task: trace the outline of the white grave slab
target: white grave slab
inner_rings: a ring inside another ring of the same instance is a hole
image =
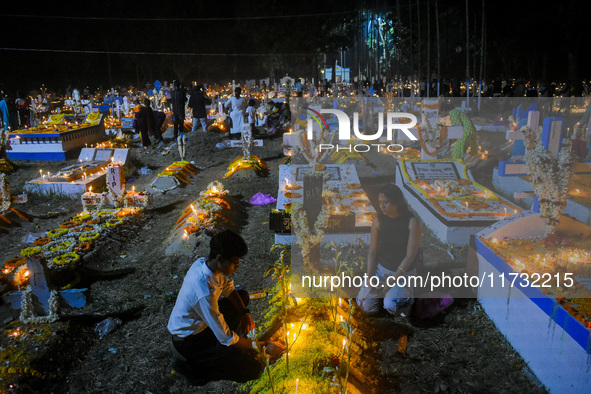
[[[125,163],[128,156],[128,149],[105,149],[83,148],[79,156],[79,164],[88,164],[93,163],[97,164],[96,172],[89,171],[86,175],[71,181],[46,179],[42,177],[26,182],[24,188],[28,192],[42,194],[63,194],[73,196],[80,195],[88,191],[92,187],[95,191],[105,186],[106,172],[107,166],[111,159],[115,162],[120,163]],[[71,168],[77,167],[78,163],[64,168],[61,171]],[[101,162],[97,162],[95,156],[105,160]],[[85,160],[87,157],[92,159]]]
[[[287,204],[295,202],[303,203],[303,188],[292,190],[286,190],[287,181],[292,185],[297,184],[303,187],[303,174],[308,171],[312,170],[311,166],[292,164],[290,165],[279,165],[279,188],[276,207],[283,210]],[[375,213],[375,210],[371,204],[364,207],[352,207],[351,209],[355,214],[355,233],[348,233],[326,234],[323,238],[323,242],[341,242],[352,243],[358,238],[365,242],[369,243],[371,224],[371,220],[366,220],[362,215],[366,213]],[[351,164],[345,164],[341,165],[327,165],[325,171],[333,175],[332,179],[325,182],[324,188],[339,189],[339,195],[344,195],[356,191],[362,191],[362,189],[349,189],[348,185],[360,184],[360,181],[355,166]],[[291,244],[292,240],[292,235],[283,235],[275,234],[275,243]],[[343,199],[342,204],[349,205],[356,200],[368,200],[366,195],[359,197],[352,197]],[[288,191],[300,195],[296,198],[289,198],[285,196]]]
[[[508,215],[512,215],[517,208],[501,197],[499,201],[487,200],[492,212],[498,212],[494,215],[467,215],[460,217],[445,215],[438,210],[434,203],[430,202],[430,198],[413,186],[402,172],[402,163],[397,163],[396,168],[396,185],[401,188],[408,204],[418,215],[423,223],[432,230],[435,236],[443,242],[459,245],[467,245],[471,235],[475,233]],[[403,162],[411,180],[464,180],[474,181],[473,177],[460,161],[451,160],[449,161],[421,161]],[[461,200],[457,200],[458,208],[465,209],[461,205]],[[439,204],[448,204],[444,201],[435,202]],[[460,210],[458,214],[464,212]]]
[[[479,302],[496,326],[523,358],[530,368],[551,393],[591,393],[591,372],[589,368],[589,355],[590,337],[589,330],[563,309],[556,299],[547,296],[537,289],[525,288],[518,285],[511,287],[510,280],[503,283],[497,282],[491,287],[489,282],[478,289]],[[507,264],[481,241],[479,237],[492,238],[542,236],[544,229],[544,220],[537,214],[527,211],[506,219],[478,233],[472,246],[476,252],[479,277],[490,275],[498,279],[501,273],[514,272],[512,267]],[[564,229],[570,229],[573,234],[579,233],[591,235],[591,227],[583,225],[570,218],[562,216],[560,226]]]

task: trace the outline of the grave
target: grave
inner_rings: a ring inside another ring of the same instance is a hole
[[[77,163],[63,168],[55,174],[45,173],[40,169],[40,177],[32,180],[25,183],[25,191],[34,193],[45,194],[64,194],[73,196],[83,194],[91,188],[96,190],[105,185],[105,179],[107,168],[110,162],[124,164],[127,162],[128,154],[128,149],[105,149],[83,148],[80,153]]]
[[[442,159],[440,160],[423,160],[415,161],[399,160],[396,166],[396,185],[400,187],[410,207],[417,212],[422,222],[433,231],[434,235],[443,242],[459,245],[467,245],[471,235],[475,233],[497,221],[520,211],[520,209],[486,188],[476,183],[467,167],[458,159]]]
[[[104,115],[95,113],[87,115],[65,115],[45,125],[27,129],[15,130],[9,134],[11,149],[7,152],[9,159],[28,160],[66,161],[66,152],[82,147],[95,144],[105,140]]]
[[[517,267],[515,260],[510,264],[506,256],[502,257],[490,247],[500,240],[519,238],[531,239],[544,236],[545,221],[535,211],[526,211],[507,218],[479,232],[471,241],[469,270],[480,278],[487,278],[483,285],[477,288],[479,302],[496,326],[519,353],[530,368],[550,392],[591,393],[591,373],[589,369],[589,350],[591,345],[589,329],[573,313],[569,313],[570,307],[558,301],[562,298],[548,295],[550,288],[545,286],[543,281],[531,285],[533,280],[527,283],[522,280],[524,270]],[[557,231],[567,239],[581,235],[591,237],[591,227],[567,216],[561,216]],[[584,277],[574,276],[574,281],[580,288],[587,287]],[[563,277],[559,276],[559,284],[566,288],[567,284]],[[550,274],[553,283],[556,279],[555,274]],[[532,258],[540,251],[532,251]],[[551,283],[552,292],[556,285]],[[545,275],[541,269],[538,274]],[[489,278],[494,278],[492,284]]]
[[[50,306],[50,299],[52,287],[47,270],[38,258],[28,257],[26,262],[29,275],[29,281],[32,293],[33,308],[32,312],[34,316],[47,316],[51,313]],[[83,307],[86,303],[86,298],[84,293],[87,289],[84,288],[80,289],[76,289],[58,290],[61,299],[71,307]],[[2,295],[2,300],[14,309],[21,309],[22,301],[23,291],[7,292]]]
[[[370,233],[372,221],[376,213],[367,196],[361,187],[359,178],[354,165],[350,164],[341,165],[326,165],[322,172],[330,173],[331,178],[324,182],[324,189],[330,191],[335,194],[341,208],[337,211],[331,213],[335,222],[344,223],[344,220],[337,221],[335,216],[343,216],[350,212],[354,212],[354,226],[346,231],[334,228],[338,231],[326,231],[321,242],[353,243],[358,238],[367,243],[370,241]],[[293,164],[279,166],[279,188],[276,208],[279,210],[290,209],[293,202],[303,203],[304,189],[304,174],[312,171],[312,166]],[[292,244],[294,234],[275,234],[275,243]]]
[[[517,198],[523,198],[525,203],[530,205],[533,204],[533,196],[530,192],[532,187],[527,177],[528,175],[525,161],[517,159],[522,159],[522,157],[514,157],[514,160],[500,161],[498,168],[493,169],[493,184],[495,188],[508,195],[514,196]],[[544,119],[542,133],[542,141],[544,146],[553,156],[557,156],[563,141],[564,118],[553,117]],[[584,223],[591,224],[591,200],[586,204],[569,199],[567,202],[567,206],[564,212],[574,217]],[[586,160],[575,164],[575,174],[591,174],[591,160]],[[540,115],[538,111],[529,111],[527,125],[530,129],[534,130],[538,129]],[[523,141],[523,133],[520,131],[507,132],[507,139],[519,141]]]

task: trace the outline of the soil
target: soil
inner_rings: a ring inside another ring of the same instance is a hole
[[[173,372],[166,325],[184,276],[193,261],[207,252],[209,239],[206,235],[194,236],[184,243],[174,239],[174,229],[182,211],[214,180],[221,181],[232,197],[234,229],[244,237],[250,250],[233,279],[249,290],[269,289],[274,282],[263,274],[278,255],[269,251],[274,244],[274,233],[268,228],[270,205],[256,206],[249,204],[250,197],[259,192],[277,197],[278,169],[282,158],[282,138],[265,138],[263,148],[254,148],[254,153],[269,165],[269,176],[261,177],[250,171],[240,171],[228,179],[223,179],[228,164],[242,153],[240,149],[219,149],[214,146],[223,139],[220,133],[199,131],[188,133],[187,159],[200,168],[200,173],[189,178],[190,184],[165,193],[155,193],[153,202],[141,216],[116,229],[98,241],[93,252],[85,256],[79,285],[86,288],[87,305],[82,308],[63,308],[59,324],[64,326],[45,349],[39,349],[38,369],[46,371],[45,379],[19,378],[14,388],[3,388],[14,392],[107,393],[181,393],[188,392],[221,393],[242,392],[237,384],[224,381],[212,382],[201,388],[190,387],[182,377]],[[457,298],[443,315],[428,321],[409,318],[380,316],[372,319],[364,335],[377,345],[379,355],[368,355],[381,371],[380,383],[371,391],[412,393],[435,392],[545,392],[521,358],[499,332],[474,299]],[[82,210],[80,199],[28,194],[28,203],[14,206],[32,219],[30,223],[13,216],[14,224],[1,233],[2,257],[6,260],[20,254],[26,236],[50,230]],[[430,268],[459,273],[466,271],[466,249],[452,249],[440,242],[425,227],[422,243],[426,263]],[[154,172],[148,176],[129,171],[127,185],[144,191],[156,175],[179,157],[175,147],[167,156],[135,146],[129,151],[132,168],[148,167]],[[393,181],[394,163],[391,157],[382,155],[369,164],[359,161],[357,167],[361,182],[373,204],[377,206],[376,191],[381,184]],[[64,162],[34,162],[14,161],[18,169],[7,177],[13,194],[21,194],[26,181],[33,179],[40,169],[53,172],[75,162],[75,158]],[[474,168],[474,175],[479,182],[491,187],[492,168],[497,160],[507,155],[495,135],[484,134],[483,140],[490,148],[492,158]],[[123,323],[99,340],[94,325],[108,317],[118,317]],[[0,306],[0,319],[4,328],[18,320],[18,313],[5,304]],[[259,324],[267,303],[265,298],[252,301],[250,309]],[[397,352],[400,335],[408,335],[408,345],[405,354]]]

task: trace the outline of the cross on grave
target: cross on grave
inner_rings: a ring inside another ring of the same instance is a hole
[[[263,146],[263,140],[261,139],[252,140],[252,132],[250,124],[244,124],[242,131],[242,138],[239,140],[229,140],[225,141],[226,146],[230,148],[242,147],[243,149],[247,150],[247,153],[244,153],[244,157],[250,155],[250,151],[251,147],[245,147],[245,141],[252,141],[252,146],[261,147]]]
[[[544,148],[554,157],[558,157],[562,145],[564,124],[564,118],[555,117],[544,118],[542,133],[542,143]],[[527,176],[528,174],[525,161],[499,161],[498,172],[499,177],[512,176]],[[534,198],[534,202],[532,208],[535,212],[539,212],[538,196],[531,191],[514,193],[514,198]],[[538,130],[540,111],[529,111],[527,126],[532,130]],[[581,162],[575,164],[575,173],[579,174],[591,172],[591,162]],[[519,131],[507,132],[507,138],[515,140],[523,140],[523,133]]]
[[[35,316],[41,316],[48,315],[50,311],[49,300],[51,295],[50,282],[47,270],[39,258],[27,257],[27,268],[29,272],[29,284],[32,290],[34,311],[33,312]],[[86,303],[86,299],[83,293],[87,288],[81,289],[71,289],[58,291],[61,298],[71,307],[83,307]],[[3,301],[7,303],[14,309],[21,309],[23,291],[5,293],[2,295]]]

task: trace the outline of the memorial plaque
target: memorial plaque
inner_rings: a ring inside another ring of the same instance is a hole
[[[350,233],[355,231],[355,215],[352,211],[345,214],[330,215],[328,222],[325,228],[325,230],[333,233],[344,232]]]
[[[118,165],[110,164],[107,169],[107,183],[111,188],[115,194],[119,195],[124,187],[124,171],[122,166]]]
[[[113,155],[112,159],[114,163],[126,164],[127,160],[127,159],[129,151],[128,149],[115,149]]]
[[[411,165],[413,169],[415,177],[414,179],[427,180],[456,180],[461,178],[454,163],[452,162],[412,162]]]
[[[331,181],[337,181],[341,180],[340,171],[339,167],[335,166],[327,166],[323,173],[328,173]],[[296,181],[301,181],[305,178],[303,177],[308,173],[312,171],[312,167],[297,167]]]
[[[123,117],[121,120],[121,128],[124,129],[133,129],[134,127],[134,118],[128,117]]]
[[[97,149],[96,152],[94,160],[97,161],[101,161],[103,162],[110,161],[113,151],[112,149]]]
[[[96,149],[94,148],[82,148],[79,157],[79,161],[93,161],[95,156],[95,153]]]

